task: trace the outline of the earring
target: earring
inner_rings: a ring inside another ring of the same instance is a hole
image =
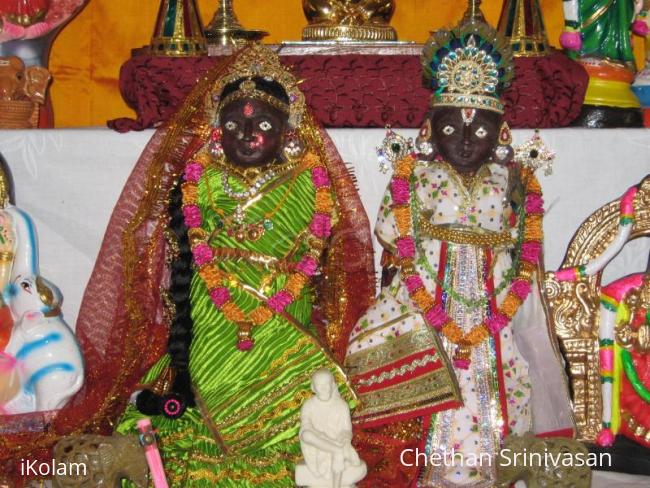
[[[295,162],[301,159],[304,154],[306,148],[299,134],[294,130],[289,130],[285,132],[284,143],[282,150],[282,153],[286,161],[291,162]]]
[[[420,130],[415,142],[415,147],[418,153],[421,155],[422,159],[431,160],[435,157],[436,148],[431,139],[432,137],[432,129],[430,120],[428,117]]]
[[[210,153],[215,159],[219,159],[223,158],[224,154],[223,147],[221,143],[222,133],[221,127],[214,127],[210,135],[210,140],[208,145],[208,149]]]
[[[507,122],[504,121],[501,126],[499,133],[498,140],[498,144],[494,150],[494,154],[496,158],[500,163],[504,164],[510,161],[514,155],[514,151],[512,147],[512,134]]]

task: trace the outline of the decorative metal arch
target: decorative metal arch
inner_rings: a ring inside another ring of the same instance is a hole
[[[598,344],[600,292],[602,271],[593,276],[573,282],[558,282],[552,272],[546,273],[544,291],[549,317],[560,341],[561,348],[568,365],[574,411],[579,439],[593,442],[601,427],[602,404],[599,365],[599,348]],[[602,206],[582,223],[569,244],[562,268],[577,266],[598,257],[616,237],[619,223],[619,199]],[[650,236],[650,174],[639,185],[639,190],[634,201],[635,221],[629,240],[644,236]]]

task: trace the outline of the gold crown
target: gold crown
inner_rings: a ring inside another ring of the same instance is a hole
[[[452,106],[478,108],[503,113],[504,105],[499,99],[499,91],[507,85],[513,74],[512,53],[506,40],[495,30],[487,24],[479,7],[480,2],[472,1],[459,25],[453,29],[434,32],[425,45],[422,57],[422,61],[425,77],[430,83],[434,91],[431,102],[431,106]]]
[[[252,98],[264,101],[288,114],[288,123],[291,128],[297,128],[301,124],[305,111],[305,97],[298,87],[299,82],[288,69],[281,64],[278,56],[273,50],[259,43],[250,43],[238,53],[235,60],[229,66],[225,75],[217,81],[210,94],[213,105],[217,112],[226,104],[242,98]],[[281,85],[288,97],[288,104],[257,88],[254,78],[262,78],[268,81],[274,81]],[[237,90],[222,99],[221,94],[226,86],[244,78]]]
[[[437,75],[439,87],[447,91],[439,94],[435,99],[435,105],[468,106],[503,112],[503,105],[496,97],[496,88],[499,82],[499,73],[497,64],[491,56],[477,47],[475,36],[471,35],[465,47],[456,49],[443,58],[439,66]]]

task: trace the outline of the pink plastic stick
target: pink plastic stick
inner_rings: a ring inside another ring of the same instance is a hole
[[[168,488],[168,485],[164,471],[162,462],[156,442],[154,433],[150,419],[146,418],[138,421],[137,424],[139,430],[142,434],[147,436],[147,442],[142,442],[145,453],[145,456],[151,472],[154,485],[155,488]]]
[[[600,362],[601,370],[609,371],[613,371],[613,350],[600,350]]]
[[[638,191],[637,187],[631,187],[623,196],[620,201],[620,212],[623,214],[634,214],[634,199]]]
[[[558,281],[575,281],[577,277],[576,276],[576,272],[575,268],[566,268],[568,269],[559,270],[555,272],[555,276]]]

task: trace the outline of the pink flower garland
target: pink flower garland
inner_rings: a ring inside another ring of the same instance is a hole
[[[315,211],[309,226],[311,234],[316,238],[322,240],[326,239],[331,235],[332,219],[331,215]],[[315,189],[331,189],[331,184],[327,170],[311,153],[305,157],[312,157],[316,161],[311,170],[311,178]],[[281,313],[297,298],[286,289],[282,289],[269,298],[266,304],[268,308],[277,313]],[[211,247],[204,241],[199,241],[192,249],[194,263],[200,268],[211,263],[214,258],[214,253]],[[200,228],[203,221],[201,211],[196,203],[188,203],[182,207],[185,225],[190,229]],[[307,278],[313,277],[318,272],[318,260],[312,253],[302,257],[295,267],[295,273],[300,274]],[[189,160],[184,169],[183,178],[189,185],[197,186],[204,173],[204,167],[199,161]],[[209,292],[211,300],[217,309],[222,310],[230,302],[232,297],[228,288],[221,286],[212,288]],[[239,339],[237,347],[243,351],[248,351],[254,346],[252,339]]]
[[[510,322],[511,318],[500,310],[496,312],[482,323],[476,326],[468,333],[463,333],[448,315],[441,304],[436,304],[427,309],[422,309],[423,318],[427,324],[443,334],[450,340],[458,345],[471,346],[472,342],[468,339],[475,333],[474,337],[483,337],[480,328],[484,327],[490,335],[496,335]],[[410,204],[411,190],[409,181],[403,171],[397,170],[390,183],[390,189],[394,207],[404,207]],[[527,190],[524,206],[527,215],[544,215],[542,194],[537,193],[539,186],[531,173],[530,190]],[[403,275],[404,283],[412,300],[422,308],[418,303],[431,303],[431,296],[427,291],[424,299],[421,295],[421,291],[424,287],[424,283],[420,276],[416,274]],[[398,257],[410,265],[416,256],[416,246],[412,235],[406,234],[400,234],[395,243]],[[536,266],[542,253],[541,241],[529,240],[522,243],[520,261]],[[531,292],[531,285],[529,280],[518,277],[511,283],[509,294],[522,304]],[[460,353],[458,348],[453,362],[455,367],[462,369],[468,369],[471,360],[465,356],[466,352]],[[408,167],[406,159],[398,163],[398,167]],[[457,336],[461,340],[457,342],[450,338]],[[447,328],[451,328],[448,335]],[[409,165],[413,168],[414,164]]]

